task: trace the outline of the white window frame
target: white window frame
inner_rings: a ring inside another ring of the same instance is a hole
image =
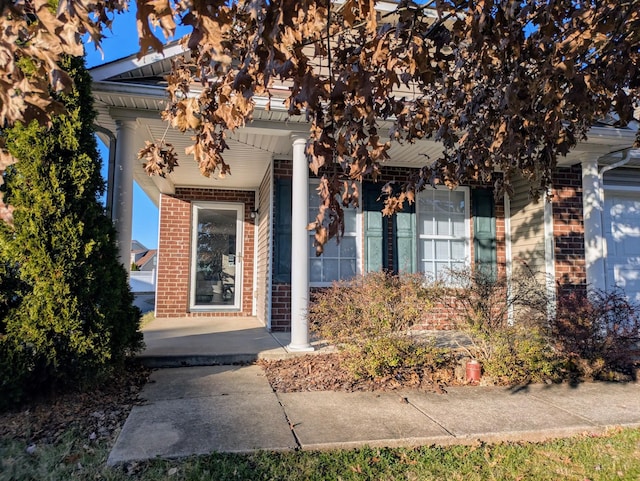
[[[354,235],[349,235],[349,237],[355,237],[356,243],[356,272],[354,277],[360,276],[362,272],[363,259],[362,255],[363,247],[363,234],[362,201],[356,210],[356,229]],[[315,281],[311,281],[311,260],[315,258],[315,248],[310,247],[308,262],[309,266],[309,283],[310,287],[327,287],[332,285],[334,281],[325,281],[321,282]],[[309,179],[309,194],[315,192],[320,183],[320,179]],[[309,208],[309,217],[308,222],[313,222],[317,214],[310,205]],[[312,230],[309,232],[310,246],[316,232]],[[336,242],[335,238],[328,242]],[[322,254],[321,259],[326,254]],[[361,192],[360,185],[358,190]]]
[[[423,234],[422,229],[420,206],[420,197],[426,195],[425,192],[429,192],[431,188],[428,188],[418,194],[418,198],[416,204],[416,242],[417,270],[426,277],[431,274],[424,271],[424,262],[421,255],[422,249],[422,240],[464,240],[464,262],[465,268],[470,268],[471,264],[471,236],[470,232],[471,228],[470,203],[470,188],[465,186],[460,186],[454,189],[450,189],[445,186],[438,186],[434,190],[445,190],[455,192],[463,192],[465,205],[464,214],[464,237],[458,237],[451,235],[446,235]],[[445,279],[432,278],[427,278],[427,281],[440,281],[449,282]],[[451,267],[451,257],[448,258],[450,269]],[[434,259],[436,260],[434,252]]]

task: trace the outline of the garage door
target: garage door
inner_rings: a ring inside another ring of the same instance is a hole
[[[605,200],[604,225],[606,236],[607,253],[606,264],[607,277],[606,282],[608,289],[618,286],[624,289],[630,299],[636,302],[640,302],[640,191],[632,192],[625,192],[610,190],[605,190]]]

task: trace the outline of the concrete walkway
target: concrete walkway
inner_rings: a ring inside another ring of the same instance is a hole
[[[264,325],[254,317],[236,317],[214,318],[200,317],[202,318],[178,318],[156,319],[142,329],[146,348],[139,356],[142,362],[151,367],[171,367],[243,363],[252,362],[260,358],[271,359],[280,359],[295,355],[287,351],[285,347],[290,341],[290,333],[271,333],[266,330]],[[317,352],[329,349],[323,342],[313,342]]]
[[[451,387],[443,394],[408,391],[385,393],[304,392],[298,393],[274,393],[260,367],[253,365],[222,365],[189,367],[155,370],[141,395],[148,403],[133,408],[108,459],[110,465],[159,457],[177,457],[214,452],[251,452],[255,450],[304,450],[381,446],[443,445],[484,441],[513,440],[535,441],[587,432],[596,433],[613,426],[640,426],[640,384],[585,383],[576,385],[534,385],[521,388],[483,387]],[[242,329],[235,334],[222,330],[215,337],[211,332],[174,334],[179,342],[169,342],[171,327],[156,325],[144,332],[148,345],[147,359],[158,361],[165,355],[170,362],[185,360],[192,350],[200,352],[198,360],[211,360],[211,356],[240,354],[254,357],[288,355],[282,344],[262,328],[262,334],[252,329]],[[241,347],[233,345],[247,335]]]

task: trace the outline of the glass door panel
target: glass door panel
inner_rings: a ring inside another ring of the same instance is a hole
[[[241,231],[242,225],[241,220],[242,206],[218,204],[212,205],[199,204],[194,206],[194,219],[192,273],[192,307],[198,309],[236,309],[240,307],[239,303],[241,287]]]

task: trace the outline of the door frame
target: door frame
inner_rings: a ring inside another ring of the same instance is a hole
[[[244,203],[219,202],[211,201],[194,201],[192,204],[192,210],[190,231],[191,247],[190,251],[189,268],[190,272],[189,277],[190,281],[189,286],[189,310],[195,312],[233,312],[242,311],[243,271],[243,267],[244,239],[243,235],[244,219]],[[198,215],[201,210],[210,210],[208,209],[231,211],[235,211],[236,215],[236,243],[234,299],[233,304],[227,305],[196,305],[196,280],[197,270],[196,266],[197,254]]]

